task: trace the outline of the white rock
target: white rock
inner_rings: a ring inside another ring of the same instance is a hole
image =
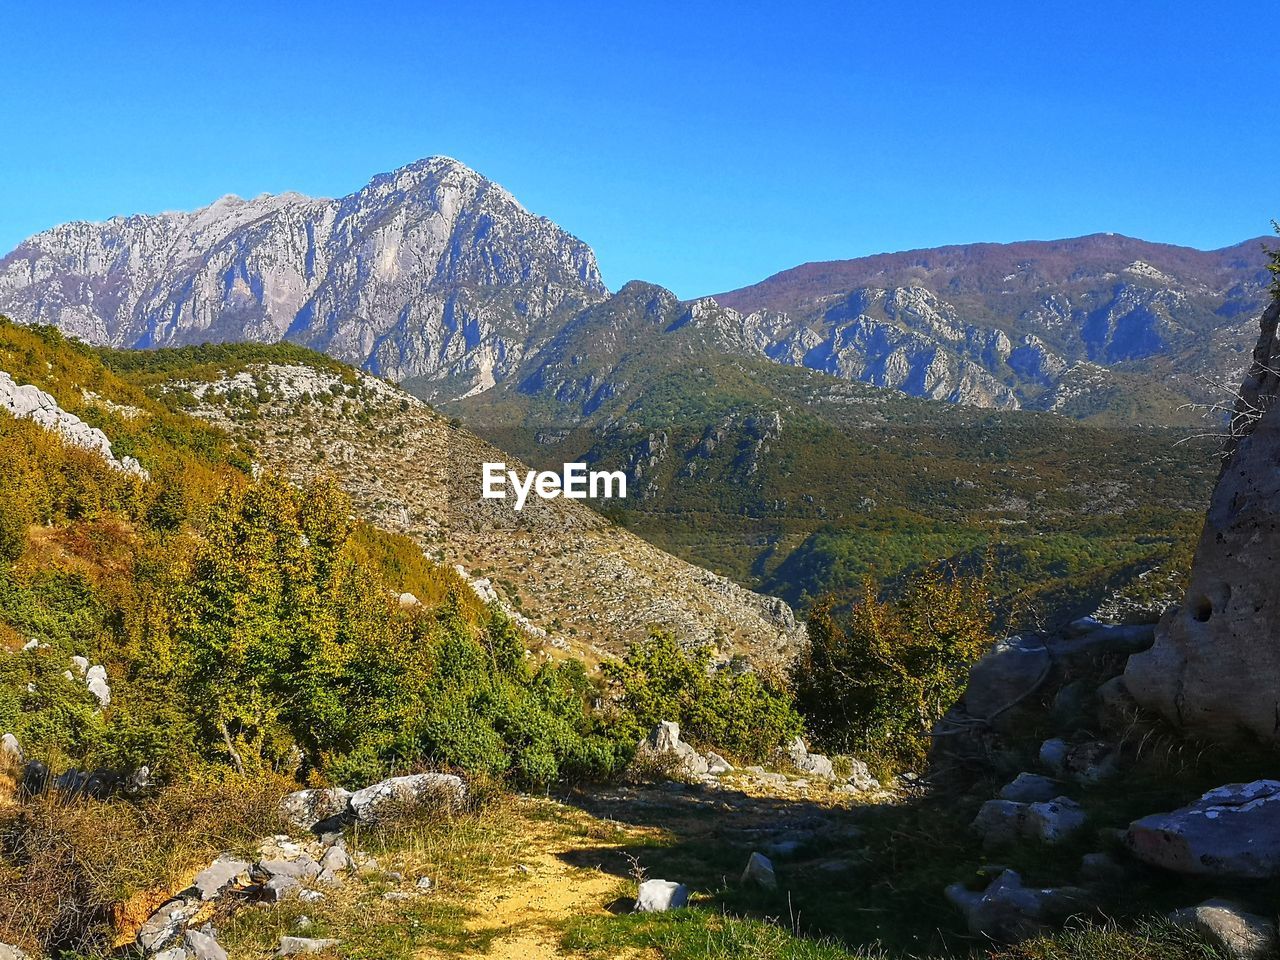
[[[655,879],[642,881],[639,885],[635,909],[636,912],[661,912],[686,907],[689,899],[689,891],[686,886],[678,882]]]

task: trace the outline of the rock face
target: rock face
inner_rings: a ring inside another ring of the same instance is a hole
[[[1185,387],[1206,370],[1229,371],[1233,354],[1207,346],[1213,340],[1244,346],[1249,341],[1248,320],[1264,304],[1268,282],[1261,242],[1254,240],[1221,251],[1203,252],[1108,234],[1055,241],[953,246],[798,266],[743,289],[715,296],[717,302],[748,316],[765,352],[775,360],[898,389],[914,395],[986,407],[1027,407],[1080,416],[1124,384],[1107,368],[1119,362],[1141,369],[1156,358],[1181,355],[1190,361],[1175,376]]]
[[[1243,385],[1225,455],[1227,459],[1210,504],[1184,605],[1169,611],[1161,621],[1153,648],[1130,658],[1125,674],[1125,685],[1135,700],[1188,730],[1225,740],[1249,735],[1274,742],[1280,738],[1280,604],[1276,570],[1280,560],[1280,409],[1275,402],[1280,394],[1280,301],[1274,302],[1262,317],[1262,334]]]
[[[1280,781],[1260,780],[1249,783],[1227,785],[1208,792],[1193,804],[1170,813],[1152,815],[1134,822],[1127,831],[1126,843],[1139,860],[1179,873],[1237,878],[1272,878],[1280,876]]]
[[[69,223],[30,238],[0,262],[0,312],[22,322],[48,322],[91,343],[128,347],[172,346],[218,340],[276,341],[286,337],[396,380],[419,378],[439,384],[453,379],[452,396],[493,385],[548,335],[548,325],[605,296],[592,250],[554,224],[525,210],[508,192],[453,159],[432,157],[377,177],[356,193],[332,201],[288,194],[245,200],[228,196],[195,213],[118,217],[103,223]]]

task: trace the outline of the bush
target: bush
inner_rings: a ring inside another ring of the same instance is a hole
[[[663,719],[680,723],[683,736],[692,742],[722,750],[742,760],[760,760],[769,756],[786,740],[801,732],[802,723],[789,694],[754,673],[712,668],[713,651],[708,647],[684,650],[670,633],[656,632],[646,641],[634,645],[624,660],[604,663],[605,674],[615,687],[619,704],[626,713],[618,722],[634,742]]]
[[[132,902],[141,919],[159,904],[184,876],[224,850],[279,831],[278,800],[289,786],[281,780],[220,777],[172,786],[140,804],[124,801],[70,803],[52,794],[32,801],[0,820],[0,841],[5,857],[4,883],[0,884],[0,941],[42,951],[89,949],[109,945],[115,923]]]
[[[897,600],[881,600],[878,586],[868,579],[844,626],[838,622],[829,600],[817,603],[808,617],[808,642],[793,668],[793,682],[799,707],[816,739],[830,751],[853,753],[893,770],[918,767],[926,757],[931,729],[963,693],[970,666],[992,645],[995,616],[987,576],[957,576],[947,570],[930,570],[911,579]]]

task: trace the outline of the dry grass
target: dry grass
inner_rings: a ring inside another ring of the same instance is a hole
[[[6,811],[0,824],[0,940],[36,950],[87,949],[113,942],[121,926],[137,920],[214,855],[279,830],[278,802],[285,788],[281,781],[220,778],[214,781],[177,784],[142,802],[77,800],[69,802],[53,794]]]

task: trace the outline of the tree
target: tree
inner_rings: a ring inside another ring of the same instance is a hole
[[[895,769],[920,765],[927,752],[930,730],[962,695],[970,667],[994,641],[994,605],[986,576],[957,576],[951,571],[934,568],[911,579],[897,600],[881,600],[879,586],[868,578],[844,625],[838,623],[829,600],[816,604],[808,619],[809,640],[793,668],[793,682],[800,711],[819,741],[832,750],[857,753]]]

